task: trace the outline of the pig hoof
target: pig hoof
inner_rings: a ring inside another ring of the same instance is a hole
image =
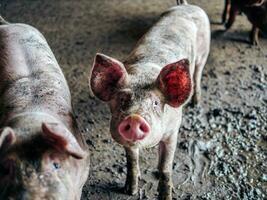
[[[198,96],[196,96],[194,97],[192,102],[195,107],[198,105],[199,105],[200,101],[200,97]]]
[[[200,100],[201,99],[194,96],[193,97],[191,101],[190,103],[189,101],[189,105],[191,108],[198,107]]]
[[[158,187],[159,196],[159,200],[172,200],[172,190],[173,186],[172,184],[171,175],[169,174],[161,174]]]
[[[259,45],[259,41],[257,40],[252,40],[251,43],[252,45],[257,46]]]
[[[155,179],[159,179],[160,178],[160,174],[159,171],[156,171],[152,172],[152,173]]]
[[[166,196],[159,196],[159,200],[172,200],[172,195],[168,195]]]
[[[225,27],[225,31],[229,30],[231,26],[229,23],[227,23],[223,26]]]
[[[132,186],[128,184],[126,184],[124,188],[124,192],[129,195],[133,195],[137,194],[138,190],[138,186]]]
[[[172,200],[172,188],[171,186],[167,186],[166,188],[166,186],[160,187],[160,184],[158,189],[159,195],[159,200]]]

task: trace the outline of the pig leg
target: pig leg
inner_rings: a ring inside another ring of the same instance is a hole
[[[230,10],[230,14],[229,19],[225,26],[225,27],[227,30],[230,29],[234,22],[236,18],[236,16],[239,12],[237,7],[232,5]]]
[[[222,17],[222,23],[223,25],[226,21],[229,15],[231,7],[231,1],[229,0],[225,0],[225,6]]]
[[[127,162],[127,176],[125,186],[125,192],[130,195],[133,195],[137,193],[138,191],[138,180],[140,176],[139,159],[139,149],[129,148],[127,148],[125,147]]]
[[[259,28],[257,26],[253,25],[250,35],[250,41],[252,45],[258,45],[259,43]]]
[[[203,57],[205,58],[202,58],[200,62],[198,63],[200,64],[196,64],[194,75],[194,91],[193,98],[192,100],[194,105],[196,105],[200,102],[201,98],[201,79],[203,70],[207,60],[207,56]]]
[[[161,141],[159,144],[159,163],[158,167],[159,173],[159,183],[158,187],[159,197],[160,200],[171,200],[172,198],[172,190],[173,186],[172,179],[172,170],[174,157],[177,141],[177,132],[176,134],[172,134],[166,141]]]

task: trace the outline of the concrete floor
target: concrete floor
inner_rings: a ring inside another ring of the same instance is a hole
[[[267,160],[266,156],[267,150],[267,83],[267,39],[261,39],[259,47],[252,46],[247,43],[250,25],[245,16],[239,16],[236,22],[230,31],[222,34],[223,26],[218,24],[223,7],[223,0],[189,0],[190,3],[199,5],[207,12],[212,23],[212,44],[210,56],[203,74],[203,98],[200,106],[196,108],[187,107],[184,111],[183,123],[180,132],[174,165],[174,199],[266,199],[267,191]],[[87,81],[88,72],[96,52],[101,52],[119,59],[125,58],[137,41],[159,17],[162,12],[175,4],[175,0],[123,0],[56,0],[34,0],[1,0],[0,12],[9,22],[18,22],[30,24],[37,28],[44,34],[67,78],[72,94],[74,107],[80,127],[86,138],[91,151],[91,166],[90,175],[84,189],[82,199],[101,200],[112,199],[156,199],[157,179],[152,175],[156,168],[157,157],[155,148],[142,151],[141,160],[142,175],[139,194],[133,197],[123,194],[120,190],[124,184],[126,172],[124,150],[112,140],[108,130],[110,115],[106,106],[101,102],[89,96]]]

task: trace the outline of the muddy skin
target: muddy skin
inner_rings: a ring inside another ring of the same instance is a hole
[[[158,189],[159,195],[159,199],[172,199],[172,169],[178,134],[182,115],[182,108],[191,98],[194,93],[193,102],[198,103],[201,97],[201,81],[202,71],[206,63],[210,47],[210,26],[208,18],[205,12],[199,7],[191,5],[183,2],[183,4],[173,7],[166,11],[156,23],[151,28],[138,42],[136,46],[123,63],[115,59],[100,53],[96,54],[91,71],[89,75],[89,86],[95,96],[109,105],[112,115],[110,130],[111,134],[115,141],[132,151],[132,153],[127,152],[127,175],[125,188],[131,194],[135,194],[138,189],[138,154],[133,152],[138,151],[143,148],[150,148],[160,143],[159,148],[159,185]],[[173,121],[177,122],[174,124],[169,124]]]
[[[127,148],[126,146],[125,148],[127,163],[127,176],[125,186],[125,192],[130,195],[133,195],[137,193],[138,191],[138,183],[140,175],[139,160],[139,149]]]
[[[229,200],[242,199],[265,199],[267,194],[266,185],[266,128],[266,109],[267,39],[260,39],[261,48],[249,45],[247,41],[251,25],[245,16],[239,16],[236,20],[232,29],[220,35],[223,28],[215,22],[221,22],[221,14],[225,3],[221,0],[187,0],[192,4],[200,5],[208,14],[212,23],[212,48],[208,62],[203,72],[202,82],[202,98],[200,108],[185,107],[183,119],[174,158],[173,175],[173,200],[198,199],[218,200],[225,199]],[[138,40],[158,18],[163,11],[176,4],[173,0],[158,0],[134,1],[104,0],[98,1],[84,0],[44,1],[38,0],[29,2],[25,0],[17,1],[2,0],[0,10],[2,15],[11,22],[22,22],[31,24],[38,28],[46,37],[68,81],[73,99],[74,111],[79,114],[77,118],[91,151],[91,165],[90,174],[83,191],[81,200],[136,200],[141,199],[148,200],[157,198],[158,179],[153,175],[158,163],[158,148],[145,149],[140,152],[140,168],[142,176],[136,196],[129,196],[119,189],[124,187],[126,176],[126,158],[124,149],[112,140],[108,131],[110,117],[108,108],[99,100],[92,98],[88,95],[88,67],[93,61],[95,53],[101,51],[118,58],[124,58],[132,49]]]
[[[0,199],[15,199],[20,200],[25,199],[29,200],[38,199],[43,200],[47,199],[70,200],[75,200],[80,199],[83,186],[87,178],[89,169],[89,152],[84,139],[80,132],[74,117],[71,105],[71,98],[68,86],[61,70],[53,54],[44,37],[38,30],[31,26],[25,24],[11,23],[10,24],[3,22],[0,26],[0,73],[1,77],[0,86],[0,182]]]

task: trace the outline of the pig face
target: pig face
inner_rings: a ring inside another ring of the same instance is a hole
[[[166,128],[166,124],[164,120],[168,114],[168,110],[182,106],[189,98],[191,94],[191,80],[189,70],[189,63],[186,59],[167,65],[160,71],[155,69],[150,73],[144,76],[145,73],[140,73],[128,72],[122,63],[114,59],[102,54],[97,53],[89,80],[92,92],[100,99],[108,103],[112,116],[110,127],[111,134],[116,141],[125,146],[151,146],[155,145],[161,140]]]
[[[17,137],[15,132],[16,131],[8,127],[4,128],[0,134],[0,199],[15,199],[19,200],[42,199],[60,200],[71,199],[79,199],[79,194],[73,192],[73,188],[77,188],[76,182],[77,176],[73,170],[75,167],[75,160],[83,158],[85,154],[71,133],[60,124],[51,124],[43,123],[41,130],[28,140]]]

